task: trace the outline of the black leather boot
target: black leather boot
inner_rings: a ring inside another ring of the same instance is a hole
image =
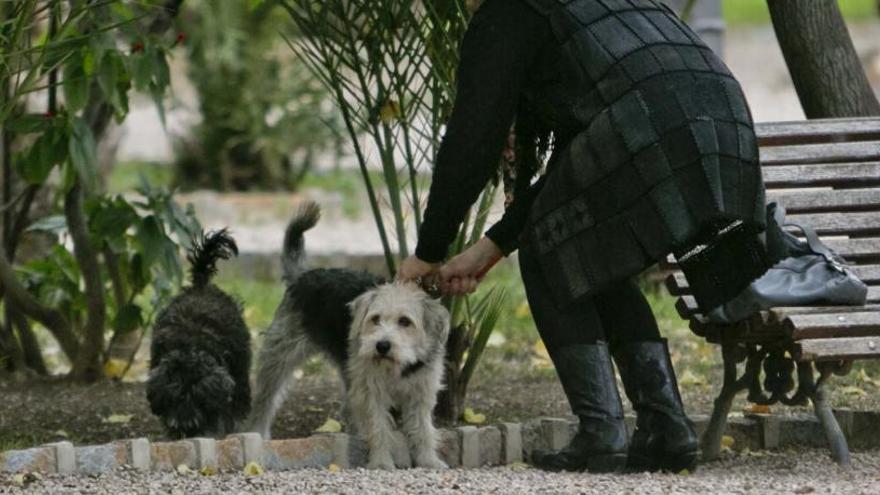
[[[699,453],[699,442],[692,423],[685,414],[676,379],[669,355],[666,340],[638,342],[623,344],[614,350],[614,357],[621,375],[626,393],[637,414],[636,429],[630,441],[627,468],[633,471],[665,471],[678,472],[684,469],[694,470]]]
[[[627,434],[608,347],[603,343],[591,345],[575,345],[549,350],[557,372],[573,412],[580,420],[578,431],[568,446],[557,452],[534,451],[531,456],[532,464],[542,469],[553,471],[574,471],[607,472],[623,471],[626,464]]]

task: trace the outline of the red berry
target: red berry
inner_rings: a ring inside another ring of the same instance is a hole
[[[178,34],[176,40],[177,43],[181,43],[185,41],[186,39],[186,34],[181,32],[181,33]]]
[[[131,48],[132,53],[136,53],[142,51],[144,48],[143,42],[137,41],[132,46],[132,50]]]
[[[48,111],[44,113],[44,117],[47,119],[50,119],[54,117],[55,116],[54,112],[50,111]]]

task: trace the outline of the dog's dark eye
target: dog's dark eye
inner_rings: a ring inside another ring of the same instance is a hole
[[[373,315],[370,320],[373,325],[378,325],[380,322],[380,316],[378,315]]]
[[[402,327],[408,327],[412,325],[412,321],[407,317],[401,317],[398,321],[398,325]]]

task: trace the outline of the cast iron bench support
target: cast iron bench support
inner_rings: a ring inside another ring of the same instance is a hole
[[[700,314],[684,276],[679,272],[671,273],[666,284],[672,295],[680,296],[676,308],[695,334],[721,346],[723,362],[723,384],[702,442],[703,460],[712,460],[719,455],[728,416],[738,393],[748,390],[748,401],[761,405],[783,404],[803,406],[810,402],[823,429],[834,460],[843,467],[850,464],[848,444],[828,400],[827,383],[831,376],[848,374],[855,359],[880,359],[880,118],[838,119],[760,124],[756,127],[768,200],[780,200],[788,211],[790,220],[814,227],[826,243],[851,262],[855,273],[869,285],[868,305],[863,307],[840,307],[773,308],[735,325],[710,324]],[[675,260],[670,258],[665,265],[675,270]],[[742,362],[744,372],[738,376],[738,366]]]

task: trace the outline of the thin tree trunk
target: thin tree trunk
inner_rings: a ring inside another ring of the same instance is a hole
[[[10,328],[15,327],[19,336],[23,353],[24,363],[30,369],[41,375],[48,375],[48,371],[43,358],[40,346],[33,332],[29,321],[22,313],[12,307],[8,307],[6,312],[6,316]]]
[[[805,114],[807,118],[852,117],[880,115],[880,106],[862,67],[836,0],[768,0],[768,5],[777,37]]]
[[[106,314],[106,305],[100,267],[96,251],[90,241],[83,209],[83,193],[80,181],[76,180],[72,188],[65,196],[64,210],[68,229],[73,242],[74,254],[84,279],[87,311],[84,338],[71,373],[73,378],[89,382],[97,380],[101,375],[101,358],[104,348],[104,338]]]

